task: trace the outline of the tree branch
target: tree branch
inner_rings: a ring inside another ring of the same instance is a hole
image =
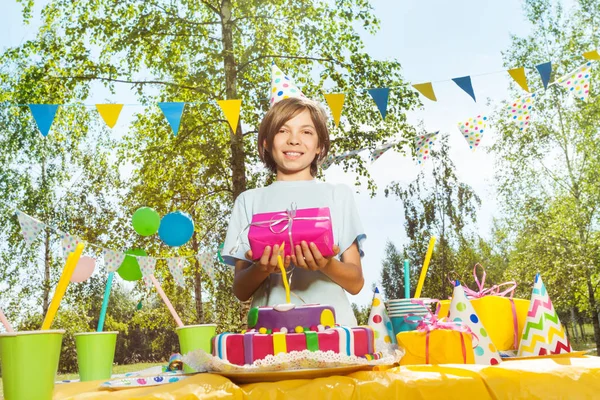
[[[214,6],[207,1],[209,0],[201,0],[201,3],[221,17],[222,17],[220,10],[218,9]]]
[[[249,65],[259,60],[267,58],[277,58],[294,59],[311,60],[316,61],[333,62],[343,66],[346,65],[341,61],[329,58],[323,58],[303,56],[296,56],[274,55],[263,55],[258,57],[257,57],[246,62],[242,64],[238,67],[238,73],[244,69]]]

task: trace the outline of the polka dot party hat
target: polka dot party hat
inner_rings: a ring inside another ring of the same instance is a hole
[[[569,92],[574,94],[577,98],[583,101],[587,101],[589,97],[591,70],[591,61],[586,63],[573,72],[565,75],[559,79],[557,83],[568,90]]]
[[[525,132],[530,125],[531,112],[534,102],[536,94],[535,93],[530,95],[516,100],[508,105],[507,110],[509,115],[510,121],[516,124],[521,132]]]
[[[473,341],[478,343],[474,350],[475,364],[495,365],[501,362],[501,358],[496,348],[492,342],[485,328],[479,319],[472,305],[468,299],[461,285],[457,281],[453,294],[452,300],[450,306],[448,319],[452,321],[459,322],[469,327],[476,336],[478,338]]]
[[[476,147],[479,145],[482,138],[483,137],[487,122],[487,117],[479,115],[475,118],[470,118],[467,122],[458,122],[458,127],[467,142],[472,150],[475,151]]]
[[[377,349],[381,349],[393,344],[396,344],[396,340],[393,332],[393,328],[390,320],[388,316],[386,308],[378,289],[376,286],[374,293],[373,301],[371,310],[368,321],[368,325],[373,329],[375,338],[375,344]]]
[[[286,76],[273,62],[272,67],[271,89],[270,96],[270,108],[276,103],[284,99],[291,97],[306,97],[288,76]]]

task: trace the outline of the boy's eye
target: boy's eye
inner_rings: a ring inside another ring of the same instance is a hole
[[[302,133],[308,134],[312,134],[313,132],[309,130],[306,130]]]

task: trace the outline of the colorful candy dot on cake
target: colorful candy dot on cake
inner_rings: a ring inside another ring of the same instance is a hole
[[[280,328],[279,332],[286,334],[288,333],[288,329],[285,327],[281,327],[283,328]]]
[[[391,339],[389,335],[385,335],[384,340],[385,343],[391,343]]]
[[[304,328],[301,326],[296,326],[295,329],[294,329],[296,333],[302,333],[304,332]]]
[[[319,331],[318,330],[317,326],[313,325],[309,327],[310,331],[315,332]]]
[[[491,366],[492,365],[496,365],[500,363],[499,362],[496,358],[492,358],[490,361]]]
[[[317,331],[320,332],[324,331],[325,329],[326,328],[322,325],[321,324],[317,325]]]
[[[278,328],[273,328],[272,331],[274,333],[280,332],[280,329]]]
[[[331,310],[330,309],[326,309],[322,311],[320,318],[320,322],[322,325],[326,325],[333,326],[335,323],[335,318]]]
[[[261,327],[260,329],[259,327],[259,333],[261,334],[265,334],[267,333],[267,329],[265,327]]]
[[[258,308],[254,307],[252,308],[251,308],[248,314],[248,326],[249,328],[253,328],[257,323],[258,319],[258,312],[259,312]]]
[[[366,354],[365,357],[367,360],[373,360],[373,356],[369,354]]]
[[[304,328],[303,326],[303,332],[308,332],[310,331],[310,327],[305,326]]]
[[[247,332],[245,329],[241,331],[241,334],[245,334]]]
[[[274,332],[270,329],[267,329],[266,333],[268,334],[272,334]]]

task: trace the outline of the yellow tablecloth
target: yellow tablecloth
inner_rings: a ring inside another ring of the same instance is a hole
[[[99,382],[73,383],[56,385],[54,400],[79,399],[166,399],[171,400],[212,399],[291,399],[306,400],[329,399],[461,399],[595,399],[600,399],[600,357],[581,357],[506,361],[497,366],[465,365],[428,365],[396,367],[383,372],[356,372],[346,376],[337,376],[307,380],[292,380],[268,383],[237,385],[226,378],[213,374],[198,374],[179,382],[161,386],[113,391],[98,390]]]

